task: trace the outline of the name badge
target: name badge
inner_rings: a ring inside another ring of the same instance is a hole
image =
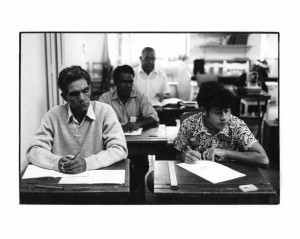
[[[137,118],[138,117],[132,116],[130,116],[130,122],[136,122]]]

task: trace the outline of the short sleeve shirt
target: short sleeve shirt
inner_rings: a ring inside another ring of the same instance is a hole
[[[167,76],[163,70],[157,67],[154,68],[152,72],[148,75],[144,72],[141,66],[140,66],[136,68],[135,67],[134,87],[147,96],[152,105],[157,105],[159,104],[160,96],[164,96],[165,94],[170,93],[170,88],[169,88]]]
[[[129,98],[129,99],[124,106],[121,101],[118,97],[117,90],[110,92],[105,93],[99,97],[99,101],[108,104],[112,106],[117,116],[120,123],[123,124],[132,121],[131,119],[133,118],[138,121],[144,118],[152,117],[156,122],[160,122],[156,111],[148,100],[146,96],[142,94],[137,90],[133,89]]]
[[[212,147],[217,148],[228,149],[236,151],[247,151],[257,141],[247,126],[244,121],[230,114],[229,119],[225,125],[225,127],[216,134],[214,136],[208,132],[208,130],[204,124],[203,112],[199,113],[191,116],[184,120],[181,125],[178,134],[177,138],[175,140],[174,147],[178,150],[182,152],[188,151],[187,150],[188,145],[192,149],[197,151],[203,154],[204,151]],[[221,161],[226,158],[223,157],[218,159]]]

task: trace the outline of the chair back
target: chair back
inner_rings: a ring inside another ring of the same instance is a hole
[[[201,87],[201,85],[203,82],[210,81],[218,81],[218,75],[212,74],[198,74],[197,73],[196,78],[198,85],[198,87]]]

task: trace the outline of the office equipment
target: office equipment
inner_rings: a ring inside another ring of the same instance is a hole
[[[129,169],[129,160],[127,159],[116,163],[108,167],[98,170],[106,170],[104,171],[112,170],[111,173],[115,170],[125,170],[125,179],[123,184],[105,184],[100,183],[94,184],[84,184],[80,183],[76,184],[59,184],[60,177],[29,178],[20,180],[20,203],[23,204],[126,204],[130,203]],[[36,187],[33,185],[41,185],[45,187]],[[76,180],[78,178],[71,178]]]
[[[246,192],[257,191],[257,187],[252,184],[247,184],[249,185],[241,185],[239,186],[240,190],[243,190],[241,191]]]
[[[55,177],[53,178],[60,177],[83,177],[83,176],[87,177],[88,175],[88,171],[83,172],[78,174],[70,174],[58,172],[58,171],[41,168],[31,164],[29,164],[26,169],[24,174],[23,175],[22,179],[36,178],[51,177]]]
[[[217,183],[230,180],[237,178],[246,176],[246,175],[230,168],[216,162],[204,160],[199,160],[198,164],[193,164],[181,163],[177,165],[191,172],[213,183]]]
[[[154,172],[154,187],[155,203],[158,204],[267,204],[272,203],[272,199],[276,194],[276,192],[268,181],[260,172],[257,168],[252,166],[233,162],[224,162],[223,165],[241,173],[246,175],[246,176],[233,179],[215,184],[184,169],[176,164],[181,162],[176,160],[174,165],[178,186],[178,190],[173,190],[170,188],[171,182],[168,167],[168,161],[160,160],[162,161],[155,161]],[[259,190],[245,193],[239,189],[239,185],[247,185],[252,184],[256,186]]]

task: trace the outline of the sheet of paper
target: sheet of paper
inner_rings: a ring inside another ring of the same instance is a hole
[[[177,102],[182,102],[182,100],[178,98],[167,98],[169,99],[164,99],[161,103],[162,106],[171,105],[176,105],[179,103]]]
[[[208,161],[203,160],[196,164],[190,164],[182,163],[176,164],[179,166],[213,183],[217,183],[230,180],[233,179],[246,176],[246,175],[232,169],[216,162]]]
[[[62,178],[59,182],[59,184],[124,184],[125,182],[125,170],[90,170],[89,172],[89,176],[87,177],[66,178]]]
[[[88,171],[78,174],[69,174],[61,173],[57,171],[41,168],[31,164],[29,164],[22,178],[23,179],[35,178],[50,177],[87,177],[88,175]]]
[[[138,130],[135,130],[131,132],[127,132],[123,134],[126,136],[130,136],[128,135],[135,136],[143,134],[142,133],[143,128],[139,128]]]

